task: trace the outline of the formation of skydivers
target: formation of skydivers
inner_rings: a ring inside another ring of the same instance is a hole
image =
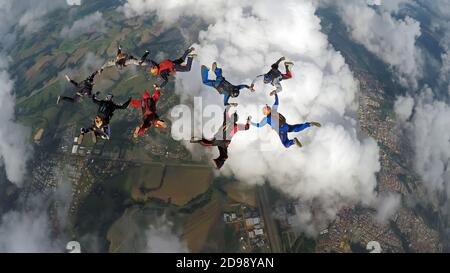
[[[122,52],[122,48],[119,45],[116,57],[106,63],[82,82],[77,82],[71,79],[66,75],[66,79],[75,86],[75,95],[71,97],[65,96],[58,96],[57,105],[62,101],[73,103],[81,102],[85,96],[89,98],[98,106],[97,114],[92,124],[86,128],[82,128],[77,143],[81,144],[85,134],[92,132],[92,139],[95,144],[98,138],[109,140],[111,132],[109,124],[115,110],[131,107],[140,108],[143,116],[141,125],[135,128],[133,134],[135,138],[145,135],[150,127],[161,128],[167,128],[167,124],[158,116],[156,105],[161,95],[161,88],[165,87],[169,81],[169,77],[178,72],[191,72],[192,61],[197,55],[193,47],[188,48],[181,57],[175,60],[168,59],[158,62],[151,60],[147,60],[150,52],[146,50],[140,59]],[[269,72],[257,76],[250,85],[244,84],[235,85],[226,80],[223,74],[222,69],[218,67],[216,62],[213,63],[211,69],[204,65],[201,66],[201,75],[203,84],[213,88],[220,94],[224,96],[224,105],[223,124],[212,139],[198,139],[192,138],[190,142],[210,147],[217,147],[220,155],[212,161],[215,168],[220,169],[228,158],[228,147],[234,135],[238,132],[244,130],[249,130],[251,125],[258,128],[268,125],[277,132],[283,145],[288,148],[295,144],[299,147],[303,147],[298,138],[288,139],[288,133],[299,132],[312,126],[321,127],[319,122],[309,122],[291,125],[286,122],[286,118],[278,111],[279,102],[278,93],[282,91],[281,81],[292,78],[292,70],[293,63],[282,57],[273,64]],[[154,91],[151,96],[146,90],[140,99],[135,100],[130,97],[125,103],[118,104],[113,101],[113,95],[109,94],[103,99],[99,99],[99,91],[93,95],[94,79],[106,69],[114,66],[119,70],[131,65],[149,67],[148,71],[151,75],[161,77],[162,83],[153,85]],[[239,117],[236,111],[231,113],[230,108],[238,103],[229,102],[230,98],[238,98],[241,89],[247,89],[251,92],[255,91],[254,87],[256,82],[262,80],[263,84],[268,84],[276,88],[269,94],[276,97],[273,106],[265,105],[262,110],[265,117],[258,123],[252,122],[249,116],[245,124],[238,124]],[[285,66],[285,74],[279,70],[279,66],[282,61]],[[215,75],[215,79],[209,79],[209,73],[210,69]]]

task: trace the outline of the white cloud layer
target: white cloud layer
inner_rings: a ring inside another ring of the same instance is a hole
[[[442,193],[449,197],[450,191],[450,129],[450,106],[445,102],[434,99],[432,92],[428,87],[417,99],[417,102],[414,108],[414,114],[409,122],[404,124],[408,129],[413,141],[415,156],[415,169],[422,176],[422,181],[431,195]]]
[[[174,224],[163,215],[163,216],[156,219],[155,223],[149,226],[149,227],[145,234],[146,238],[146,247],[145,252],[150,253],[185,253],[189,252],[186,245],[179,236],[175,234],[174,230]]]
[[[84,34],[91,33],[96,33],[100,32],[102,33],[106,32],[106,25],[105,27],[106,22],[103,17],[102,13],[98,11],[94,12],[94,13],[87,15],[82,18],[77,20],[73,23],[71,27],[65,26],[61,31],[61,36],[64,38],[72,38],[77,37]]]
[[[364,1],[359,0],[341,1],[335,1],[321,0],[322,4],[331,5],[337,8],[338,13],[346,26],[353,40],[361,44],[369,51],[374,54],[390,66],[396,74],[400,82],[405,86],[418,87],[418,82],[423,76],[423,65],[424,59],[421,49],[416,46],[416,42],[421,33],[420,23],[412,18],[407,16],[403,19],[395,18],[392,13],[396,12],[401,4],[409,1],[385,1],[377,3],[380,9],[376,10],[369,5]]]
[[[378,201],[377,209],[377,213],[375,218],[378,222],[382,224],[386,224],[394,215],[396,211],[400,208],[401,204],[401,196],[400,194],[392,193],[386,193],[381,195]]]
[[[414,100],[412,97],[408,96],[401,96],[399,97],[398,97],[394,105],[394,111],[396,114],[399,121],[404,122],[408,120],[412,114],[414,105]]]

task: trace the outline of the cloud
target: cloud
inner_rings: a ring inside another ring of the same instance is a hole
[[[31,155],[31,149],[28,143],[28,138],[30,134],[30,130],[21,125],[16,123],[15,110],[14,81],[8,73],[9,59],[5,51],[14,44],[18,29],[24,29],[25,35],[39,30],[44,24],[43,18],[46,14],[59,8],[67,7],[66,2],[62,0],[52,1],[47,0],[39,1],[23,0],[19,1],[11,0],[5,0],[0,7],[0,18],[2,18],[2,23],[0,26],[0,36],[4,37],[0,42],[0,104],[2,108],[2,114],[0,118],[0,161],[5,167],[8,179],[20,187],[26,171],[26,164]]]
[[[70,6],[80,6],[82,3],[82,1],[80,0],[66,0],[67,4]]]
[[[53,166],[50,172],[49,179],[54,179],[56,187],[52,190],[44,194],[39,192],[34,193],[32,197],[24,198],[26,193],[22,194],[18,197],[19,205],[13,209],[0,216],[0,252],[64,252],[66,244],[69,240],[67,235],[63,232],[54,232],[64,230],[69,224],[70,207],[72,202],[73,192],[72,184],[67,178],[75,169],[72,165],[61,165]],[[49,211],[53,212],[51,215]]]
[[[146,247],[145,252],[150,253],[185,253],[189,252],[186,245],[179,236],[177,236],[173,230],[175,225],[163,215],[156,219],[155,223],[151,224],[145,234],[146,240]]]
[[[40,29],[45,23],[45,15],[59,8],[68,7],[64,0],[51,1],[47,0],[40,1],[22,0],[18,1],[12,0],[4,0],[0,6],[0,17],[3,21],[0,25],[0,34],[3,38],[0,42],[0,105],[2,112],[0,119],[0,164],[4,165],[7,179],[18,186],[22,186],[26,171],[26,165],[33,153],[28,141],[30,130],[16,122],[15,111],[14,80],[8,72],[10,58],[7,55],[7,50],[14,45],[17,36],[23,29],[25,36]],[[51,233],[51,221],[47,213],[48,205],[42,197],[35,196],[26,201],[19,199],[21,209],[12,210],[0,216],[0,252],[49,252],[62,251],[56,246],[56,240]]]
[[[15,97],[13,93],[14,82],[6,70],[7,63],[0,63],[0,106],[2,110],[2,114],[0,117],[0,164],[4,165],[6,171],[7,179],[19,186],[21,186],[26,172],[26,164],[31,155],[31,148],[28,143],[28,136],[31,134],[29,129],[17,123],[15,119]],[[6,58],[0,54],[0,59],[4,59]]]
[[[420,23],[412,18],[407,16],[402,19],[393,16],[392,13],[397,11],[400,5],[408,1],[394,1],[390,4],[386,1],[379,5],[380,9],[376,10],[363,1],[357,0],[351,1],[322,1],[323,4],[333,5],[337,10],[342,20],[346,26],[352,39],[361,44],[369,51],[381,59],[391,67],[396,74],[400,82],[405,86],[418,87],[418,81],[422,79],[424,58],[421,49],[416,46],[416,42],[421,33]]]
[[[399,96],[395,102],[394,107],[394,111],[396,114],[399,121],[404,122],[408,120],[412,114],[413,109],[414,105],[414,100],[412,97],[408,96]]]
[[[88,15],[87,15],[82,18],[77,20],[73,23],[71,27],[66,26],[62,29],[60,34],[64,38],[74,38],[87,33],[93,33],[102,32],[102,33],[106,32],[106,25],[105,27],[106,22],[103,18],[102,12],[97,11],[93,13]]]
[[[380,196],[378,200],[377,211],[376,217],[375,218],[378,222],[382,224],[386,224],[388,220],[392,218],[397,210],[400,208],[401,204],[401,196],[400,194],[392,193],[385,193]]]
[[[22,198],[23,208],[9,211],[1,216],[0,221],[0,252],[13,252],[26,253],[30,252],[34,253],[43,252],[63,252],[65,244],[56,236],[52,235],[52,222],[47,213],[49,204],[41,195],[35,195],[25,202]]]
[[[427,90],[420,98],[415,109],[415,113],[413,119],[413,132],[415,153],[416,155],[415,161],[416,169],[423,178],[425,184],[431,192],[443,191],[448,195],[450,192],[450,132],[450,106],[444,102],[432,99],[431,90]]]
[[[175,0],[168,0],[163,2],[156,0],[128,0],[123,6],[119,8],[127,17],[139,16],[154,13],[164,22],[168,24],[175,23],[181,16],[200,16],[208,20],[213,20],[222,14],[224,9],[232,8],[235,4],[233,3],[219,0],[207,1],[186,0],[182,2]],[[188,8],[190,14],[185,13]]]
[[[377,143],[372,139],[359,136],[356,118],[358,85],[341,54],[334,50],[321,30],[319,18],[315,15],[316,7],[312,1],[286,1],[281,4],[271,1],[241,1],[232,5],[225,1],[186,1],[175,6],[171,1],[160,4],[156,1],[138,1],[130,0],[122,7],[126,16],[145,15],[155,12],[160,20],[168,24],[184,16],[199,16],[210,24],[208,28],[200,33],[196,46],[199,54],[191,73],[178,73],[176,91],[181,97],[183,103],[191,104],[194,96],[203,97],[203,105],[221,105],[222,99],[217,92],[201,84],[200,64],[210,65],[214,60],[223,68],[224,76],[232,83],[249,83],[254,76],[268,71],[271,64],[283,55],[295,62],[293,79],[283,82],[284,90],[280,95],[280,112],[286,116],[290,124],[314,120],[320,121],[324,126],[319,129],[312,128],[301,133],[300,137],[305,145],[302,149],[295,148],[285,149],[281,144],[276,134],[268,128],[256,129],[238,133],[229,147],[229,158],[221,174],[235,177],[245,183],[260,184],[267,180],[275,187],[291,196],[316,205],[314,215],[322,214],[320,222],[332,219],[340,208],[358,203],[369,205],[375,201],[376,172],[380,169]],[[243,122],[249,114],[256,120],[261,118],[261,107],[266,103],[273,103],[273,97],[268,96],[269,87],[258,86],[258,92],[250,94],[244,90],[238,100],[240,104],[238,111]],[[190,149],[205,150],[205,148],[187,144]],[[311,221],[311,230],[316,230],[316,221]],[[197,116],[196,125],[201,122]]]
[[[26,34],[34,33],[45,25],[45,15],[60,8],[64,8],[68,6],[65,0],[42,0],[38,1],[28,0],[3,0],[0,9],[0,18],[2,18],[2,26],[0,26],[0,33],[10,33],[11,27],[16,26],[23,28]]]
[[[0,226],[0,252],[54,252],[55,250],[51,243],[50,236],[50,228],[48,216],[46,215],[45,211],[41,212],[37,211],[29,212],[22,212],[12,211],[3,215],[1,219],[2,224]]]

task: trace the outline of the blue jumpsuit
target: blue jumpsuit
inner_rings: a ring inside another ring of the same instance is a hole
[[[308,122],[300,124],[291,125],[287,123],[279,124],[279,117],[277,121],[271,118],[274,116],[278,116],[278,111],[279,101],[278,96],[279,95],[275,94],[275,102],[272,107],[271,114],[267,115],[261,122],[257,123],[250,122],[252,125],[260,128],[268,124],[276,131],[278,132],[281,141],[284,146],[288,148],[294,144],[294,140],[290,140],[287,135],[288,133],[293,132],[299,132],[311,127],[311,124]]]
[[[215,80],[208,79],[208,74],[209,70],[204,66],[203,65],[201,70],[202,76],[202,82],[206,85],[215,88],[219,93],[224,95],[224,104],[225,106],[229,105],[229,100],[232,95],[234,91],[238,94],[241,89],[246,88],[250,88],[250,86],[248,85],[243,84],[239,85],[233,85],[230,83],[223,77],[221,68],[216,68],[214,72],[216,76]]]

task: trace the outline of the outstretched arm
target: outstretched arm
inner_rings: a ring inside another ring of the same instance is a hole
[[[97,70],[91,74],[86,80],[90,81],[94,81],[95,76],[100,72]]]
[[[267,123],[267,117],[263,118],[259,123],[255,123],[250,121],[250,124],[258,128],[260,128],[266,125]]]
[[[250,115],[247,119],[247,122],[244,124],[238,124],[237,127],[238,125],[238,130],[240,131],[245,130],[249,130],[251,122],[251,120],[250,122],[251,118]]]
[[[130,107],[132,107],[141,108],[142,106],[142,104],[141,100],[136,100],[132,99],[130,103]]]
[[[261,81],[263,79],[264,75],[259,75],[252,81],[251,86],[251,88],[253,88],[256,82]]]
[[[273,112],[274,111],[277,111],[278,109],[279,103],[279,99],[277,93],[273,94],[275,95],[275,101],[272,107]]]
[[[115,108],[118,109],[126,109],[129,105],[132,99],[131,96],[126,102],[120,105],[115,104]]]
[[[239,85],[237,86],[239,90],[243,89],[244,88],[251,89],[251,86],[244,84]]]
[[[230,105],[229,102],[230,96],[228,95],[224,95],[224,106],[229,106]]]
[[[138,60],[134,58],[130,58],[126,60],[125,65],[125,66],[132,65],[140,66],[141,64],[142,63]]]
[[[112,67],[116,65],[116,61],[117,60],[113,59],[111,60],[106,63],[101,67],[101,71],[105,69],[106,68]]]
[[[68,75],[65,75],[66,80],[72,84],[77,87],[79,86],[79,83],[78,83],[70,78]]]

